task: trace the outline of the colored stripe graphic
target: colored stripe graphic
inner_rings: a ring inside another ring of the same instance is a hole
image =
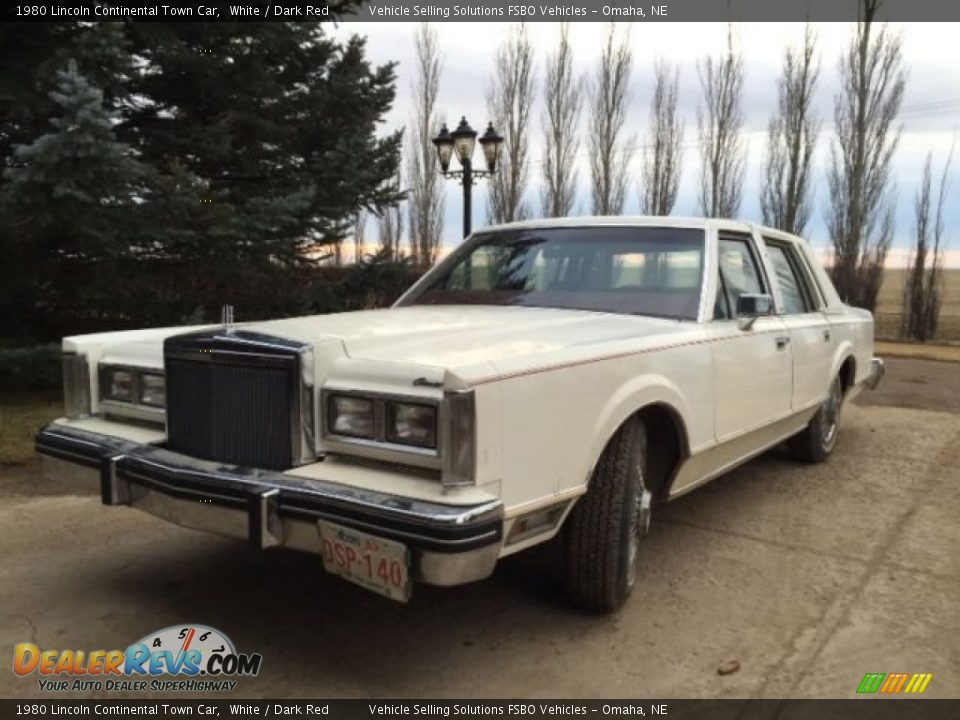
[[[879,692],[891,694],[900,692],[900,691],[908,678],[908,673],[891,673],[881,687]]]
[[[912,693],[916,694],[923,693],[932,678],[932,674],[928,673],[920,673],[916,674],[913,674],[904,691],[906,693]]]
[[[878,690],[885,677],[885,673],[867,673],[856,690],[857,693],[876,693]]]
[[[883,673],[866,673],[857,688],[856,692],[862,694],[870,694],[877,693],[890,694],[905,693],[918,694],[923,693],[933,677],[932,673],[893,673],[889,674]]]

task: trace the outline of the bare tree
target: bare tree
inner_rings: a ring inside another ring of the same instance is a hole
[[[833,247],[832,279],[841,298],[850,304],[874,310],[882,279],[883,267],[893,235],[893,195],[890,177],[890,163],[899,141],[900,128],[894,126],[902,101],[905,83],[902,67],[901,39],[884,25],[874,23],[880,0],[860,0],[860,17],[854,37],[840,61],[840,89],[835,98],[835,139],[831,148],[831,165],[828,171],[830,202],[827,223]]]
[[[502,133],[504,141],[498,172],[491,178],[488,209],[488,216],[491,222],[499,223],[525,219],[528,209],[524,203],[524,194],[527,186],[529,170],[529,149],[528,128],[534,97],[534,50],[525,26],[521,24],[512,28],[496,55],[493,81],[487,96],[488,110],[498,131]]]
[[[420,23],[415,35],[416,65],[417,76],[413,87],[414,109],[411,130],[412,142],[408,144],[407,161],[409,190],[408,201],[409,238],[410,255],[416,263],[430,264],[435,261],[440,247],[443,223],[444,195],[440,176],[435,167],[435,150],[430,139],[439,124],[436,107],[442,64],[437,33],[428,23]]]
[[[740,207],[745,166],[745,148],[742,135],[743,122],[742,93],[744,77],[742,56],[734,48],[732,25],[728,27],[726,52],[719,57],[706,56],[697,64],[703,94],[702,103],[698,110],[698,126],[703,165],[699,200],[700,212],[707,217],[736,217]]]
[[[931,340],[936,334],[942,300],[944,249],[943,245],[944,227],[944,211],[948,182],[948,176],[953,156],[952,148],[940,176],[935,206],[932,197],[932,154],[927,154],[922,183],[915,198],[915,232],[913,252],[906,268],[903,296],[903,311],[901,333],[903,337],[921,341]]]
[[[596,215],[615,215],[621,213],[625,202],[629,164],[635,148],[635,137],[624,134],[629,101],[628,89],[632,67],[632,53],[629,43],[629,31],[619,44],[616,40],[616,25],[612,23],[608,25],[595,80],[591,88],[591,111],[588,143],[592,186],[592,212]]]
[[[679,68],[672,68],[669,63],[662,59],[655,65],[655,88],[650,110],[650,123],[648,139],[643,154],[643,170],[640,199],[641,210],[645,215],[669,216],[676,202],[682,166],[682,146],[684,127],[677,110],[678,100]]]
[[[404,216],[402,204],[382,208],[378,223],[378,232],[380,248],[379,252],[383,254],[389,259],[393,260],[401,257],[402,253],[401,245],[404,227]],[[397,174],[390,182],[391,189],[398,192],[401,185],[401,178],[399,170]]]
[[[354,262],[359,262],[363,257],[366,251],[365,244],[365,234],[367,222],[369,214],[365,209],[361,208],[355,213],[353,224],[354,254]]]
[[[785,51],[783,68],[779,86],[777,111],[768,124],[767,153],[764,163],[760,201],[764,223],[791,233],[802,234],[809,220],[812,208],[811,185],[811,164],[821,123],[814,117],[812,103],[819,71],[815,56],[815,36],[811,27],[807,24],[802,48],[790,48]]]
[[[544,131],[544,161],[542,166],[544,185],[541,195],[542,214],[547,217],[562,217],[571,214],[575,200],[576,173],[574,167],[574,161],[579,146],[578,127],[582,101],[582,80],[574,74],[572,50],[569,38],[569,25],[562,22],[560,30],[560,41],[556,50],[547,58],[545,74],[544,101],[546,113],[543,119]]]

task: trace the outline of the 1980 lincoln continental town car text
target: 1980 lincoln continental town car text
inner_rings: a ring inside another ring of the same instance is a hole
[[[327,570],[398,600],[409,599],[413,581],[442,585],[464,584],[489,576],[500,558],[563,534],[568,595],[577,606],[606,611],[623,604],[635,582],[635,560],[657,504],[683,494],[784,440],[797,459],[822,462],[835,446],[843,401],[865,385],[876,386],[884,365],[873,356],[873,322],[870,313],[844,305],[804,241],[780,232],[735,221],[595,217],[504,225],[476,233],[410,289],[391,309],[218,326],[143,330],[70,337],[63,341],[66,416],[39,432],[36,448],[56,472],[75,474],[98,486],[107,505],[129,505],[183,526],[245,537],[259,547],[283,546],[320,554]]]

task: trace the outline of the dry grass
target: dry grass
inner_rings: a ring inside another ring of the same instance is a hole
[[[901,269],[887,269],[885,273],[875,317],[877,338],[894,339],[899,337],[902,308],[902,296],[905,270]],[[943,342],[960,342],[960,269],[949,269],[944,271],[945,281],[945,290],[936,340]]]
[[[19,465],[30,461],[35,457],[34,446],[34,436],[41,427],[62,414],[62,401],[57,393],[31,393],[9,394],[0,399],[0,465]]]
[[[880,356],[887,357],[897,357],[943,361],[960,363],[960,346],[954,345],[913,343],[886,341],[877,341],[875,345],[875,353]]]

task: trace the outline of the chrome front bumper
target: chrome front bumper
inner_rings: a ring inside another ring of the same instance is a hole
[[[866,381],[867,387],[872,390],[878,386],[885,373],[885,362],[880,358],[875,357],[871,359],[868,375]]]
[[[36,437],[36,450],[48,466],[46,472],[78,479],[99,490],[104,505],[128,505],[178,525],[246,539],[258,548],[281,546],[319,554],[321,549],[316,522],[324,520],[404,543],[411,550],[413,578],[433,585],[457,585],[483,579],[492,573],[500,551],[503,528],[503,505],[498,501],[469,506],[445,505],[360,489],[329,482],[309,480],[280,473],[202,461],[158,447],[55,424],[42,429]]]

